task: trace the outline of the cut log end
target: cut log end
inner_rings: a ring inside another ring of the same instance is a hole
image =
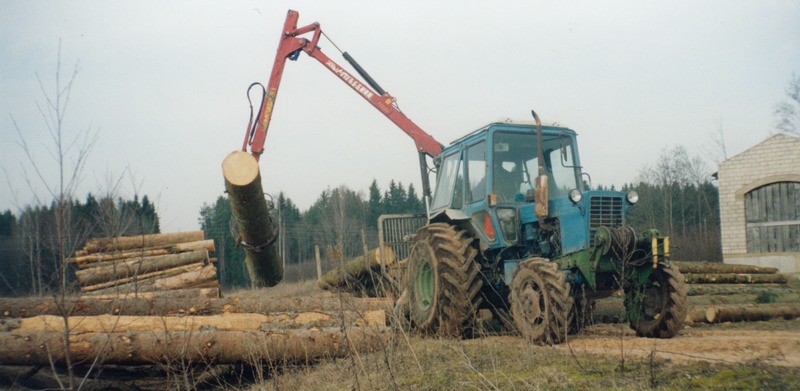
[[[714,323],[716,320],[718,316],[718,312],[717,308],[713,307],[710,307],[706,309],[705,314],[705,319],[707,323]]]
[[[264,196],[258,164],[254,157],[244,152],[234,152],[228,155],[223,163],[223,172],[225,179],[225,184],[231,206],[231,211],[245,250],[245,262],[251,282],[256,287],[269,287],[277,285],[282,279],[283,275],[282,261],[274,245],[273,224],[268,206]]]
[[[259,170],[258,163],[253,156],[245,152],[240,151],[236,151],[229,154],[224,160],[222,164],[223,174],[227,181],[236,186],[246,186],[253,182],[259,174]]]

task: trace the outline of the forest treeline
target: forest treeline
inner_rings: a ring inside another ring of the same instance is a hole
[[[278,234],[277,243],[289,270],[302,270],[286,276],[289,281],[316,278],[315,247],[319,247],[324,269],[333,267],[326,250],[336,247],[346,259],[363,254],[364,241],[370,249],[378,245],[377,220],[382,214],[420,214],[425,212],[424,204],[414,185],[391,181],[384,191],[374,179],[367,192],[357,191],[344,186],[324,189],[311,206],[302,212],[290,197],[282,193],[271,199],[276,211],[274,222]],[[655,165],[644,168],[634,183],[624,185],[619,191],[637,190],[640,200],[628,215],[628,223],[638,231],[652,227],[671,237],[673,259],[721,261],[718,190],[698,158],[691,158],[681,146],[664,151]],[[58,289],[58,255],[55,231],[56,204],[48,206],[27,207],[17,216],[8,210],[0,214],[0,295],[46,294]],[[69,227],[65,246],[75,249],[80,248],[85,240],[92,237],[160,233],[157,208],[147,196],[130,200],[107,197],[97,198],[90,194],[82,201],[74,200],[66,207]],[[220,281],[225,288],[246,287],[250,284],[244,267],[242,248],[237,247],[235,227],[227,198],[220,196],[212,203],[203,205],[199,214],[199,225],[216,244]],[[609,189],[598,185],[596,189]]]
[[[671,255],[673,259],[689,261],[722,261],[720,226],[719,192],[703,159],[698,156],[691,156],[682,145],[670,149],[663,150],[655,164],[651,166],[645,166],[640,172],[635,184],[624,186],[623,190],[635,189],[639,195],[639,203],[629,212],[628,223],[638,231],[650,228],[656,228],[663,234],[670,236]]]
[[[100,199],[89,193],[83,201],[75,199],[59,206],[54,202],[47,206],[26,206],[18,216],[8,210],[0,214],[0,295],[48,295],[60,290],[63,276],[68,277],[65,286],[71,286],[71,273],[61,274],[63,254],[70,254],[82,246],[88,238],[112,236],[160,233],[159,220],[155,205],[146,195],[139,199],[137,195],[132,199],[100,197]],[[59,215],[67,228],[58,230]]]

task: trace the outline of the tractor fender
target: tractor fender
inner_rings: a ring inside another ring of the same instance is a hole
[[[461,210],[455,209],[445,209],[443,210],[431,215],[430,222],[433,223],[447,223],[457,227],[470,233],[475,238],[479,239],[479,243],[481,251],[485,251],[489,246],[481,232],[474,226],[471,217]]]
[[[431,214],[430,222],[434,223],[437,222],[448,222],[457,225],[470,219],[470,217],[463,211],[455,209],[445,209],[432,215]]]

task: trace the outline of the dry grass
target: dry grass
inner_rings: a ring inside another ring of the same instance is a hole
[[[779,370],[756,362],[745,365],[713,365],[706,362],[678,365],[656,358],[626,359],[624,371],[620,369],[620,359],[587,355],[572,355],[553,348],[526,344],[516,337],[504,336],[463,341],[455,340],[410,338],[408,345],[400,341],[395,349],[362,355],[357,358],[358,367],[354,369],[350,359],[343,359],[289,369],[268,380],[254,386],[250,390],[398,390],[458,390],[467,389],[490,390],[548,390],[621,389],[625,390],[664,389],[797,389],[800,385],[800,368],[783,368]]]

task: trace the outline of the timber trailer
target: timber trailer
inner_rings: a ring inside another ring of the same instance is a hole
[[[318,42],[323,35],[318,22],[298,28],[299,13],[289,10],[271,73],[256,120],[249,123],[242,150],[258,158],[263,147],[286,60],[296,60],[302,52],[317,60],[413,139],[419,155],[423,194],[427,209],[427,223],[416,232],[412,241],[398,307],[405,310],[413,328],[427,334],[466,335],[474,330],[480,310],[487,309],[513,327],[527,340],[537,343],[559,343],[583,326],[594,301],[623,289],[627,320],[639,336],[665,338],[674,337],[683,326],[687,308],[687,291],[682,274],[669,261],[669,238],[652,229],[637,233],[625,223],[628,210],[639,200],[635,192],[589,190],[585,184],[574,130],[563,127],[542,125],[536,113],[532,111],[533,123],[490,123],[445,147],[400,112],[393,97],[379,86],[347,52],[341,53],[364,81],[349,73],[322,52]],[[433,195],[429,182],[429,171],[437,172]]]

